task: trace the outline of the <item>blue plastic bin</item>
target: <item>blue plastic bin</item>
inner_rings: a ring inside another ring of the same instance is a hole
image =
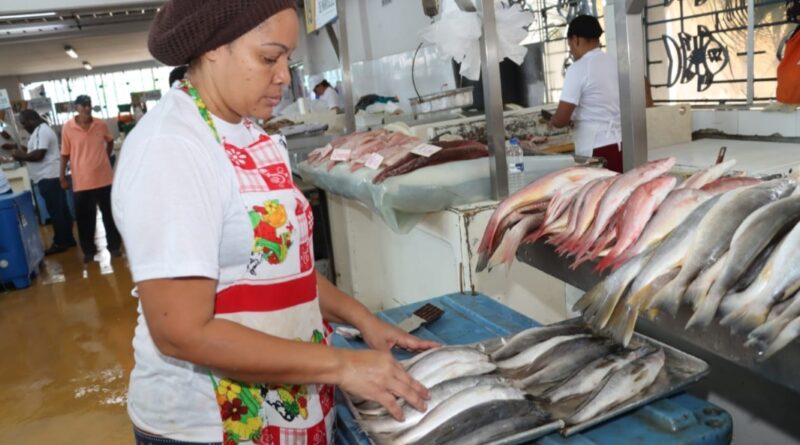
[[[543,445],[665,445],[670,444],[693,445],[713,445],[730,443],[732,433],[732,420],[729,414],[711,403],[687,394],[679,394],[652,403],[637,410],[565,439],[558,432],[542,438],[536,443]],[[395,325],[426,303],[432,303],[445,310],[445,315],[429,327],[424,327],[414,333],[420,337],[446,344],[463,344],[476,342],[499,336],[505,336],[540,324],[484,295],[452,294],[381,312],[377,316]],[[369,443],[368,439],[359,429],[347,407],[340,400],[337,404],[337,445],[361,445]],[[345,339],[335,334],[333,341],[334,346],[359,349],[367,347],[362,342]],[[410,354],[398,350],[395,354],[398,359],[407,358]]]
[[[38,227],[38,221],[34,210],[31,192],[27,191],[0,197],[0,281],[3,285],[12,284],[17,288],[25,288],[31,285],[31,277],[36,272],[44,257],[44,249]]]

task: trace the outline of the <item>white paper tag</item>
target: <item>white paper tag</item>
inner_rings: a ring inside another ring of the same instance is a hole
[[[365,166],[373,170],[377,170],[380,166],[384,160],[383,156],[377,153],[372,153],[365,162]]]
[[[333,150],[333,148],[331,144],[327,144],[323,149],[321,154],[322,158],[324,158],[328,156]]]
[[[349,161],[350,159],[351,150],[347,149],[334,149],[330,159],[333,161]]]
[[[421,156],[425,157],[429,157],[438,152],[442,150],[442,148],[434,145],[428,144],[421,144],[413,149],[411,153]]]

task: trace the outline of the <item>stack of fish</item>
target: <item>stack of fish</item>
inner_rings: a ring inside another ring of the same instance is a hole
[[[629,342],[640,311],[655,308],[675,315],[682,301],[690,304],[695,312],[686,327],[707,326],[719,313],[722,324],[749,335],[748,345],[757,347],[766,359],[800,334],[800,298],[793,297],[800,287],[800,228],[795,229],[800,217],[800,198],[793,193],[797,185],[793,179],[782,179],[764,182],[755,178],[726,175],[736,163],[732,160],[703,169],[682,182],[667,174],[676,161],[669,158],[649,162],[620,176],[607,170],[575,167],[555,172],[529,185],[502,202],[491,218],[479,247],[478,271],[511,263],[520,244],[547,237],[546,242],[555,246],[558,254],[575,256],[574,268],[587,261],[599,260],[594,270],[600,272],[610,267],[614,272],[584,296],[575,306],[595,329],[624,344]]]
[[[404,421],[398,421],[388,415],[382,407],[371,402],[356,405],[361,415],[361,426],[380,444],[482,444],[508,436],[516,432],[533,429],[547,422],[548,417],[525,392],[513,386],[507,377],[492,373],[496,368],[487,354],[469,346],[452,346],[427,351],[403,363],[411,376],[430,389],[430,398],[427,402],[427,410],[423,413],[408,405],[404,406]]]
[[[355,172],[367,166],[379,171],[373,179],[374,183],[378,184],[390,177],[401,175],[425,167],[455,161],[488,157],[488,148],[482,143],[471,141],[436,142],[432,144],[440,150],[431,150],[424,154],[420,154],[419,147],[426,144],[417,138],[400,132],[393,132],[381,129],[367,132],[354,133],[334,140],[328,147],[320,148],[310,153],[307,162],[313,166],[327,165],[329,171],[339,164],[347,164],[351,172]],[[332,159],[337,152],[347,160],[337,157]]]

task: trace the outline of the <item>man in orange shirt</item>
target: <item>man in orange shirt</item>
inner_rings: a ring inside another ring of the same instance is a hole
[[[66,178],[66,166],[69,161],[72,174],[72,186],[74,191],[76,220],[84,263],[91,262],[96,252],[94,240],[96,224],[96,210],[99,205],[104,225],[109,250],[113,256],[121,256],[121,238],[113,219],[111,207],[111,187],[113,176],[110,155],[113,148],[113,139],[106,124],[101,120],[93,118],[91,98],[85,95],[80,95],[75,99],[76,116],[64,124],[62,131],[62,143],[60,171],[61,188],[68,189],[69,185]]]

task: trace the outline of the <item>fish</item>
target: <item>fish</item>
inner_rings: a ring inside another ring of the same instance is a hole
[[[674,230],[695,209],[701,204],[713,196],[711,194],[693,189],[678,189],[670,193],[647,224],[636,242],[624,252],[614,261],[613,268],[617,268],[626,261],[642,252],[648,247],[662,240]]]
[[[574,374],[591,362],[601,357],[607,356],[615,350],[615,345],[606,338],[581,338],[573,341],[566,342],[558,346],[566,346],[555,353],[554,351],[552,360],[547,360],[542,368],[521,380],[520,385],[526,388],[537,385],[551,384],[565,379]]]
[[[560,254],[565,253],[574,249],[574,245],[583,235],[591,225],[597,212],[597,207],[611,184],[619,177],[616,175],[605,178],[601,178],[600,182],[596,184],[588,191],[585,199],[583,205],[580,210],[574,231],[565,239],[554,244],[560,245],[556,251]]]
[[[749,186],[761,183],[762,181],[756,178],[748,177],[724,177],[700,187],[700,190],[716,195],[740,188]]]
[[[611,373],[601,385],[600,389],[593,394],[571,415],[565,420],[568,425],[574,425],[590,420],[599,414],[612,408],[640,394],[653,384],[664,366],[666,357],[663,349],[638,359]]]
[[[732,292],[740,292],[748,288],[755,280],[771,257],[772,253],[777,246],[777,242],[773,241],[772,243],[762,250],[750,266],[731,289]],[[722,301],[719,309],[723,315],[724,315],[730,312],[726,306],[727,298]]]
[[[748,333],[764,323],[771,307],[786,296],[794,293],[800,284],[800,240],[800,224],[797,224],[783,239],[773,253],[770,259],[754,283],[744,291],[743,304],[722,319],[721,324],[725,326],[730,326],[734,331]],[[765,283],[760,287],[759,282]]]
[[[760,358],[760,361],[763,361],[770,357],[782,349],[791,342],[799,337],[800,337],[800,317],[797,317],[786,325],[784,328],[768,346]]]
[[[487,361],[480,361],[471,363],[457,362],[452,362],[445,365],[432,374],[427,375],[416,380],[426,388],[431,388],[440,383],[460,377],[473,376],[481,375],[491,373],[497,369],[496,365]]]
[[[488,262],[487,267],[489,271],[498,266],[504,264],[510,267],[515,257],[516,251],[523,240],[528,234],[541,225],[544,219],[544,214],[537,214],[525,216],[504,235],[499,246]]]
[[[800,196],[791,196],[768,204],[755,211],[744,220],[734,233],[727,257],[718,278],[707,293],[707,298],[712,302],[721,300],[735,284],[757,257],[760,252],[769,245],[775,236],[786,227],[800,220]]]
[[[645,266],[640,271],[631,285],[630,293],[633,300],[649,302],[656,289],[653,285],[659,277],[669,273],[681,265],[682,260],[691,247],[690,243],[698,223],[717,203],[721,197],[717,196],[707,200],[697,207],[674,229],[659,243]]]
[[[584,184],[575,184],[559,190],[555,193],[545,213],[545,218],[539,229],[531,235],[530,242],[534,242],[546,234],[553,233],[553,227],[562,225],[560,220],[565,220],[564,227],[566,227],[571,209],[576,203],[576,199],[580,190]]]
[[[707,167],[706,169],[700,170],[684,181],[678,186],[679,189],[684,188],[700,188],[711,182],[715,181],[730,171],[736,163],[735,158],[727,161]]]
[[[479,255],[477,270],[479,272],[485,269],[489,259],[497,246],[493,244],[499,229],[506,229],[499,225],[506,216],[518,208],[530,203],[551,198],[556,191],[570,184],[580,183],[582,184],[598,177],[609,177],[615,173],[604,169],[585,167],[571,167],[553,172],[535,181],[503,200],[491,216],[477,251]]]
[[[619,176],[608,189],[599,204],[595,219],[591,227],[584,235],[578,243],[574,252],[578,256],[588,251],[606,228],[612,217],[618,209],[638,186],[666,173],[677,161],[671,157],[648,162]]]
[[[589,334],[574,334],[570,335],[561,335],[550,338],[527,348],[516,355],[508,359],[496,362],[497,368],[503,370],[511,370],[528,366],[535,362],[538,358],[554,347],[562,343],[579,338],[589,337]]]
[[[730,251],[722,255],[720,259],[700,273],[697,278],[693,281],[687,289],[683,299],[684,302],[690,304],[695,310],[701,298],[705,297],[718,279],[726,264],[730,255]]]
[[[636,241],[653,214],[677,183],[677,178],[670,176],[662,176],[641,185],[632,193],[625,205],[617,231],[617,240],[611,252],[596,266],[595,271],[600,272],[609,267],[619,255]]]
[[[385,168],[377,175],[373,179],[373,184],[379,184],[391,177],[409,173],[424,167],[438,165],[444,163],[455,161],[477,159],[489,156],[488,149],[484,146],[480,147],[474,146],[467,146],[465,147],[457,147],[440,150],[429,157],[422,156],[418,156],[407,162],[390,167]]]
[[[749,347],[757,346],[762,350],[767,349],[770,344],[773,344],[778,337],[790,322],[800,316],[800,291],[788,300],[789,304],[781,313],[749,333],[747,342],[744,344]]]
[[[572,323],[549,326],[542,326],[526,329],[512,336],[505,345],[492,352],[490,356],[491,360],[496,362],[505,360],[514,356],[531,346],[557,336],[571,335],[584,333],[588,333],[586,327]]]
[[[563,233],[550,237],[545,243],[559,245],[560,243],[559,239],[567,239],[576,229],[578,220],[587,196],[592,189],[605,179],[600,178],[592,180],[581,186],[573,204],[569,209],[568,222],[567,227]]]
[[[398,445],[412,444],[421,440],[440,426],[446,423],[459,414],[471,408],[490,402],[496,402],[510,400],[526,400],[526,393],[514,387],[502,385],[480,385],[461,391],[428,412],[419,423],[397,436],[391,443]]]
[[[475,348],[468,346],[446,346],[444,347],[436,348],[433,352],[425,356],[408,368],[408,374],[420,382],[429,375],[438,373],[443,367],[452,363],[463,363],[486,362],[489,360],[489,356]]]
[[[468,409],[456,415],[415,442],[414,445],[483,445],[523,432],[539,427],[548,421],[549,417],[535,402],[528,400],[500,400],[486,402]]]
[[[538,399],[550,403],[555,403],[567,399],[588,394],[596,390],[609,374],[622,368],[630,363],[654,352],[654,348],[647,346],[643,346],[635,349],[623,351],[598,358],[584,366],[580,371],[541,395]]]
[[[749,215],[764,205],[788,195],[794,190],[797,184],[790,180],[777,180],[724,194],[716,206],[709,211],[699,223],[691,242],[691,252],[683,261],[679,274],[668,284],[658,291],[651,302],[650,307],[664,310],[674,316],[676,315],[686,289],[702,270],[717,261],[721,255],[727,251],[736,230]],[[687,326],[708,325],[712,319],[706,317],[707,312],[702,311],[700,315],[696,312]],[[706,307],[713,305],[715,313],[720,300],[711,301],[707,294],[703,301]]]
[[[371,418],[361,421],[360,424],[364,429],[373,433],[396,433],[407,429],[415,425],[429,412],[454,395],[465,389],[483,385],[510,385],[509,379],[498,375],[465,376],[440,383],[430,389],[430,398],[426,401],[427,409],[424,413],[409,405],[403,406],[403,420],[399,421],[388,415],[378,418]]]

